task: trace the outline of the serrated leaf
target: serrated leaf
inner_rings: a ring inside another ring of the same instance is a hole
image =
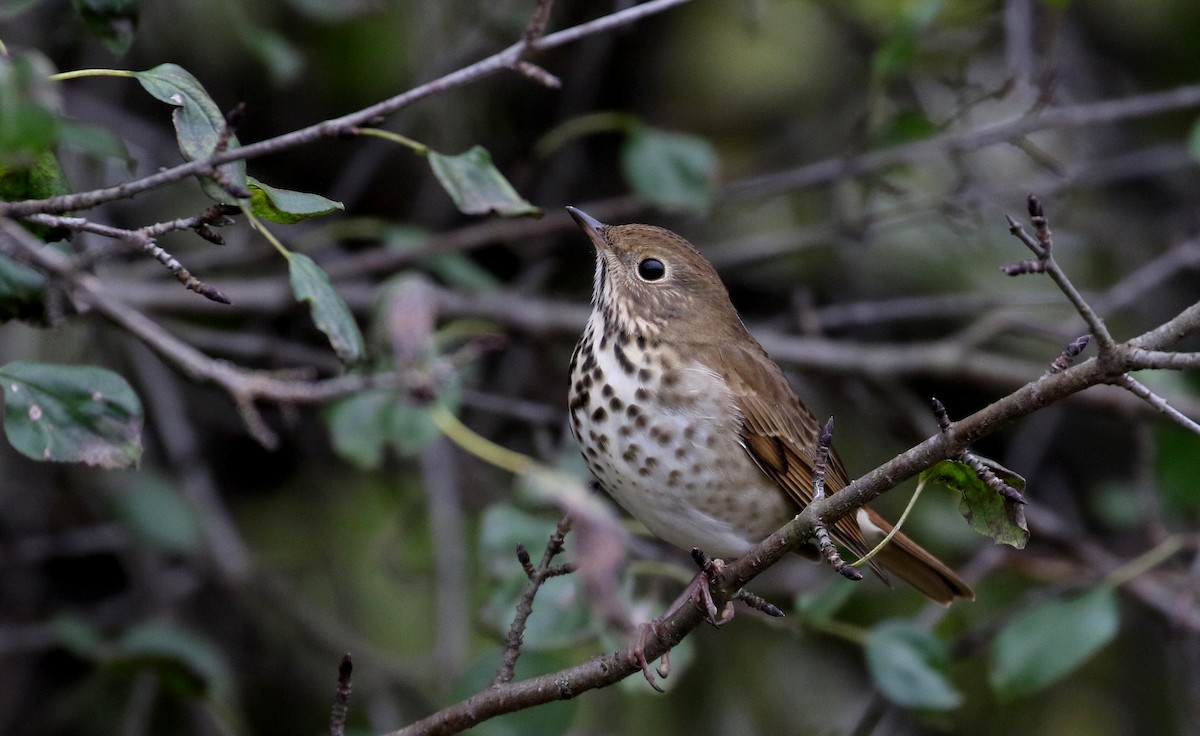
[[[958,707],[962,701],[962,696],[948,680],[950,657],[947,645],[931,633],[908,621],[889,621],[876,626],[867,637],[865,652],[868,668],[874,681],[886,697],[902,707],[933,710],[946,710]]]
[[[704,213],[710,207],[714,193],[718,160],[712,145],[698,137],[640,125],[632,127],[621,150],[621,162],[623,174],[633,191],[641,198],[664,210]]]
[[[314,325],[327,336],[334,350],[343,363],[352,364],[361,361],[365,356],[365,346],[362,334],[347,304],[333,287],[327,274],[309,257],[301,253],[292,252],[287,257],[292,290],[295,298],[309,303]]]
[[[218,106],[195,77],[178,65],[167,63],[134,74],[145,90],[157,99],[175,107],[172,117],[181,151],[188,160],[202,159],[212,154],[216,149],[226,125],[225,117]],[[234,161],[219,166],[223,175],[231,184],[246,188],[245,161]],[[202,187],[207,195],[220,202],[233,203],[237,199],[209,177],[201,177]],[[239,144],[236,136],[230,136],[228,144],[231,148]]]
[[[5,403],[4,427],[8,439],[17,450],[33,459],[66,462],[79,462],[107,468],[133,467],[141,457],[142,408],[139,399],[125,380],[116,373],[95,366],[72,366],[16,361],[0,367]]]
[[[133,41],[139,18],[140,8],[140,0],[72,0],[72,4],[88,31],[99,38],[109,51],[118,56],[122,56],[127,53]]]
[[[939,482],[962,495],[957,506],[973,529],[999,543],[1007,544],[1022,550],[1030,536],[1025,518],[1023,505],[993,490],[965,463],[954,460],[945,460],[921,473],[922,482]],[[980,457],[981,461],[1011,487],[1019,491],[1025,488],[1024,478],[993,461]]]
[[[1013,617],[994,639],[992,645],[992,663],[989,682],[999,698],[1010,699],[1030,695],[1061,679],[1076,669],[1112,640],[1118,631],[1119,619],[1115,592],[1110,586],[1100,586],[1078,597],[1042,603]]]
[[[344,210],[344,204],[319,195],[271,187],[248,175],[247,184],[251,194],[251,206],[253,214],[258,217],[282,224],[291,224],[338,210]]]
[[[505,216],[530,215],[540,217],[544,212],[520,196],[499,170],[495,168],[489,152],[484,147],[477,145],[459,155],[448,155],[430,150],[427,154],[430,167],[443,188],[451,197],[458,209],[465,214],[483,215],[493,212]]]

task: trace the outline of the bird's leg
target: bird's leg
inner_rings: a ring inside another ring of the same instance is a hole
[[[821,518],[815,518],[813,526],[813,534],[819,551],[834,569],[845,578],[855,581],[862,580],[862,574],[855,568],[843,560],[831,539],[827,526]],[[831,417],[820,431],[818,437],[816,457],[813,470],[813,492],[812,499],[815,504],[825,497],[825,477],[833,435],[833,418]]]
[[[725,565],[724,561],[718,558],[714,559],[698,548],[693,548],[692,556],[700,570],[682,594],[693,599],[698,607],[705,613],[707,622],[716,627],[722,626],[732,620],[734,613],[733,600],[726,600],[719,612],[711,588],[719,583],[721,573]]]
[[[698,548],[693,548],[692,555],[700,569],[689,584],[661,616],[639,625],[628,652],[631,662],[640,668],[647,681],[654,689],[664,692],[655,680],[645,651],[649,643],[660,638],[659,625],[690,601],[705,614],[705,620],[715,627],[720,627],[732,620],[734,615],[733,600],[727,600],[719,610],[711,588],[718,583],[724,564],[723,560],[712,558]],[[669,651],[663,654],[655,671],[665,680],[669,674],[670,665]]]

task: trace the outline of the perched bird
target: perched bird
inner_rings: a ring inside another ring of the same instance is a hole
[[[567,208],[597,250],[592,313],[570,363],[569,422],[587,464],[605,491],[653,534],[682,549],[699,548],[713,556],[738,558],[795,516],[811,500],[819,423],[794,393],[779,367],[745,328],[713,266],[685,239],[667,230],[649,225],[604,225],[576,208]],[[948,604],[957,597],[974,599],[972,589],[942,562],[900,532],[872,561],[938,603]],[[891,529],[891,524],[866,507],[833,523],[829,531],[840,544],[861,557]],[[831,450],[826,477],[827,493],[839,492],[850,480],[840,459]]]

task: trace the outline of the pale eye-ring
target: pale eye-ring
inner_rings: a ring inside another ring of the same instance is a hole
[[[661,260],[654,258],[645,258],[638,263],[637,270],[638,274],[643,280],[652,282],[662,279],[666,273],[666,268]]]

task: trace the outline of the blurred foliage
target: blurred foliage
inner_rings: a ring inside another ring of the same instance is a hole
[[[818,416],[838,416],[837,446],[852,472],[862,472],[937,431],[925,403],[934,394],[961,417],[1037,376],[1083,328],[1051,284],[1035,276],[1007,280],[997,267],[1024,256],[1003,220],[1033,191],[1047,204],[1060,260],[1122,339],[1154,326],[1196,301],[1200,123],[1195,109],[1127,121],[1042,130],[1005,144],[934,150],[901,163],[852,175],[858,156],[1034,115],[1041,109],[1169,89],[1200,82],[1200,4],[1187,0],[1069,2],[1028,0],[703,0],[533,57],[564,84],[554,91],[508,71],[430,98],[376,123],[377,135],[323,139],[244,164],[79,214],[127,229],[195,214],[216,200],[236,201],[271,226],[224,225],[224,248],[179,231],[159,243],[236,303],[218,312],[183,290],[154,262],[91,234],[76,234],[69,248],[118,295],[209,355],[287,377],[403,370],[422,378],[409,391],[379,386],[320,408],[258,406],[281,446],[268,452],[249,437],[233,399],[168,369],[111,325],[78,313],[30,266],[0,255],[0,364],[9,445],[0,446],[0,651],[9,685],[0,695],[0,733],[302,733],[323,730],[342,652],[355,656],[352,733],[390,731],[489,684],[525,577],[513,549],[521,542],[537,559],[572,491],[528,487],[451,446],[430,413],[443,406],[488,440],[584,478],[564,425],[567,366],[594,267],[586,244],[561,215],[568,203],[677,229],[715,260],[750,328],[830,337],[851,346],[951,340],[1028,370],[1007,377],[961,370],[806,370],[790,377]],[[1061,403],[985,440],[978,449],[1028,477],[1031,537],[1025,550],[1000,549],[970,532],[946,494],[925,494],[905,530],[977,579],[977,601],[930,614],[910,590],[834,579],[825,568],[788,560],[753,589],[789,611],[782,623],[745,612],[719,632],[699,631],[675,652],[665,698],[634,677],[610,689],[487,722],[478,733],[845,733],[877,716],[876,734],[1190,734],[1200,728],[1200,631],[1194,559],[1200,512],[1200,438],[1094,391],[1094,400]],[[223,0],[213,3],[154,0],[0,1],[0,198],[11,201],[113,186],[231,145],[269,138],[367,106],[477,60],[518,40],[533,4],[525,0]],[[577,528],[565,551],[604,574],[552,578],[535,601],[517,678],[558,670],[625,643],[606,615],[618,606],[640,622],[659,614],[693,572],[685,556],[636,534],[624,555]],[[607,14],[621,3],[558,0],[551,31]],[[1200,389],[1194,373],[1145,381],[1195,415]],[[1106,577],[1148,549],[1165,552],[1130,588]],[[844,169],[799,185],[774,184],[769,176],[822,163]],[[86,69],[143,70],[119,79],[50,77]],[[141,467],[119,472],[36,460],[50,458]],[[904,505],[903,489],[878,503],[893,518]],[[43,241],[66,235],[31,224]],[[500,220],[487,212],[548,217]]]

